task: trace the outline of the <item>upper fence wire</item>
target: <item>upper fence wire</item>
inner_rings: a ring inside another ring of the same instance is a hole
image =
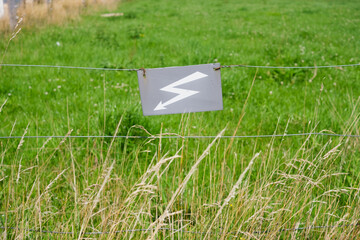
[[[47,65],[24,64],[13,64],[3,63],[5,64],[0,64],[0,67],[27,67],[46,68],[69,69],[91,70],[110,71],[134,71],[143,70],[144,68],[109,68],[87,67],[69,66]],[[349,64],[331,65],[315,66],[317,65],[311,66],[268,66],[244,65],[240,64],[234,65],[223,65],[219,68],[234,68],[238,67],[243,68],[247,68],[280,69],[311,69],[330,68],[334,68],[353,67],[360,66],[360,63],[356,63],[354,64]]]

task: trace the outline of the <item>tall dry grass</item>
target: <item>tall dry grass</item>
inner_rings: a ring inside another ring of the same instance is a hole
[[[10,141],[2,141],[0,181],[2,188],[0,209],[3,238],[19,239],[24,238],[44,237],[45,233],[38,233],[28,230],[70,232],[72,233],[48,236],[63,239],[92,237],[86,233],[103,231],[107,234],[95,235],[102,239],[157,239],[161,238],[182,239],[228,239],[232,238],[251,239],[356,239],[359,229],[357,225],[360,217],[359,196],[360,189],[358,177],[351,186],[344,183],[349,172],[346,161],[354,160],[356,155],[351,149],[359,148],[359,141],[347,138],[321,141],[318,136],[308,136],[296,152],[289,149],[285,139],[279,140],[275,138],[266,141],[266,147],[261,149],[261,153],[241,155],[241,144],[231,141],[232,149],[228,150],[230,142],[219,138],[225,131],[221,131],[217,138],[207,144],[200,141],[186,140],[144,140],[142,144],[132,145],[132,139],[121,141],[114,138],[109,142],[93,140],[77,143],[74,139],[46,140],[35,149],[36,155],[26,154],[26,145],[33,145],[30,141],[23,138],[15,145]],[[221,166],[216,163],[229,151],[223,176]],[[329,227],[310,229],[314,225],[347,227]],[[302,227],[302,231],[283,230]],[[120,118],[114,136],[122,123]],[[354,120],[348,130],[354,131]],[[259,150],[255,143],[252,153]],[[224,188],[224,194],[220,194],[220,187]],[[166,141],[174,141],[170,146]],[[28,133],[25,128],[23,137]],[[185,167],[180,167],[183,160]],[[358,120],[357,114],[353,119]]]
[[[54,0],[47,4],[47,1],[41,1],[40,3],[36,3],[36,1],[30,2],[20,5],[17,11],[17,16],[24,18],[23,25],[26,26],[41,26],[51,24],[63,24],[67,20],[73,20],[79,18],[81,14],[91,11],[102,9],[113,9],[120,0]],[[6,14],[0,21],[0,31],[7,31],[11,30],[9,23],[9,14],[6,9]]]

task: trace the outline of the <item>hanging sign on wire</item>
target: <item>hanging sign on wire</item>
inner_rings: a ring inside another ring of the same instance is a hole
[[[220,64],[207,64],[179,67],[175,67],[148,69],[141,69],[137,71],[141,99],[143,112],[144,116],[151,115],[157,115],[181,113],[210,111],[221,110],[223,109],[221,82]]]

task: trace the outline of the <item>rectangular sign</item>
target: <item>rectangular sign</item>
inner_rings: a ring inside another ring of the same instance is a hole
[[[150,69],[138,70],[137,72],[141,99],[143,112],[144,116],[151,115],[157,115],[181,113],[209,111],[220,110],[224,109],[223,108],[221,82],[220,63],[208,64],[178,67],[174,67]]]

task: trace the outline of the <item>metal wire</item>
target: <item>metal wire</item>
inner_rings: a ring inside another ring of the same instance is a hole
[[[146,232],[154,230],[152,229],[129,229],[125,230],[111,232],[109,231],[99,232],[84,232],[83,235],[98,235],[114,233],[118,233],[135,232]],[[25,229],[25,231],[43,233],[53,234],[57,234],[70,235],[75,234],[75,232],[55,231],[40,230],[32,229]],[[189,231],[180,229],[164,228],[159,228],[159,230],[164,230],[169,231],[186,233],[199,234],[205,234],[205,232]],[[2,226],[1,225],[0,229],[5,229],[18,230],[22,230],[18,227],[8,227],[6,228]]]
[[[154,136],[107,136],[97,136],[92,136],[0,136],[0,139],[28,139],[51,138],[113,138],[136,139],[191,139],[212,139],[218,136],[182,136],[178,135],[174,136],[158,136],[160,135]],[[327,133],[299,133],[297,134],[284,134],[262,135],[253,135],[231,136],[220,136],[219,138],[225,139],[238,138],[236,139],[245,138],[269,138],[286,137],[309,136],[319,136],[340,137],[344,137],[359,138],[360,135],[343,134]]]
[[[240,65],[242,64],[236,65],[224,65],[220,67],[222,68],[231,68],[235,67],[250,68],[255,68],[274,69],[306,69],[331,68],[351,67],[353,67],[360,66],[360,63],[357,64],[350,64],[336,65],[314,66],[316,65],[312,66],[264,66],[246,65]]]
[[[317,226],[301,227],[295,228],[281,229],[274,231],[270,230],[264,231],[257,231],[251,233],[253,234],[264,234],[274,232],[298,231],[307,230],[317,229],[332,228],[341,228],[353,226],[360,226],[359,222],[358,224],[349,224],[339,225],[321,226]],[[126,230],[116,231],[112,232],[108,231],[100,232],[84,232],[83,235],[100,235],[114,233],[138,232],[146,232],[154,230],[152,229],[128,229]],[[31,232],[46,233],[51,234],[70,235],[75,234],[75,232],[55,231],[40,230],[32,229],[25,229],[25,231]],[[181,229],[167,228],[161,228],[158,230],[186,233],[203,235],[207,233],[208,232],[190,231]],[[1,229],[22,230],[18,227],[8,227],[0,226],[0,230]],[[226,234],[234,234],[238,233],[234,231],[232,232],[226,232]],[[223,232],[216,233],[212,232],[210,233],[213,234],[223,234]]]
[[[345,224],[343,225],[338,225],[320,226],[315,226],[303,227],[293,228],[283,229],[277,230],[277,232],[294,231],[310,230],[315,229],[333,228],[342,228],[352,226],[359,226],[359,224]],[[266,230],[268,231],[261,231],[253,232],[253,234],[260,234],[274,232],[270,230]]]
[[[249,68],[254,68],[275,69],[305,69],[326,68],[334,68],[349,67],[353,67],[360,66],[360,62],[356,64],[346,64],[336,65],[314,66],[267,66],[245,65],[240,64],[236,65],[223,65],[219,68],[232,68],[236,67]],[[137,71],[142,69],[136,69],[114,68],[104,68],[88,67],[66,66],[46,65],[24,64],[0,64],[0,67],[32,67],[47,68],[68,69],[73,69],[92,70],[113,71]]]
[[[140,69],[131,69],[113,68],[105,68],[87,67],[83,67],[69,66],[65,66],[47,65],[38,65],[30,64],[32,65],[24,64],[0,64],[0,67],[31,67],[48,68],[67,69],[77,69],[88,70],[92,70],[111,71],[136,71]]]

